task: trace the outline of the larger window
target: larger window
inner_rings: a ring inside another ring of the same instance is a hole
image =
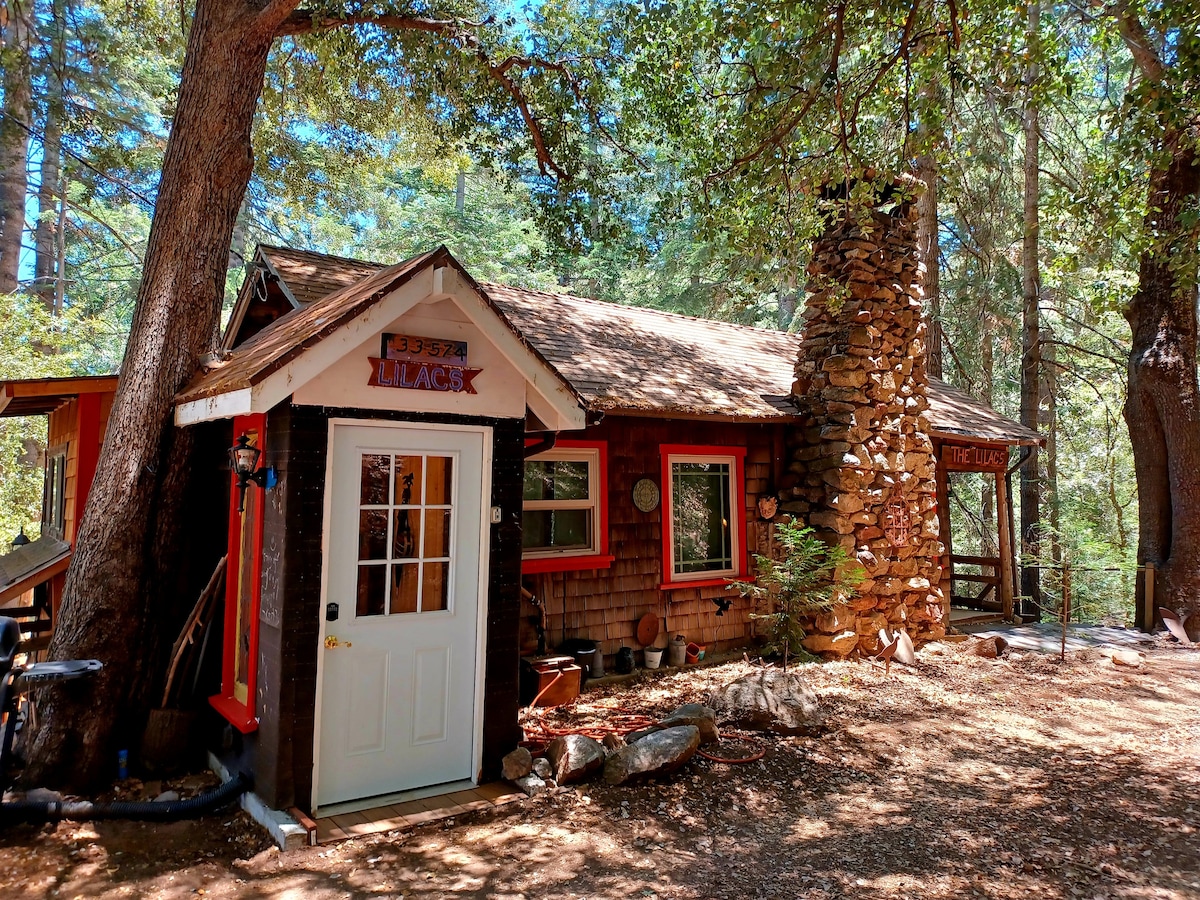
[[[664,513],[664,567],[668,575],[666,588],[675,583],[721,582],[744,573],[745,524],[743,464],[745,448],[663,446],[662,451],[666,506]]]
[[[605,493],[605,445],[601,443],[562,442],[553,449],[531,457],[525,461],[523,500],[523,571],[530,572],[609,566]]]

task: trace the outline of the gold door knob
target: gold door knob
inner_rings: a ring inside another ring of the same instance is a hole
[[[349,648],[353,646],[351,641],[342,642],[334,635],[328,635],[324,641],[324,646],[328,649],[333,649],[339,647],[344,647]]]

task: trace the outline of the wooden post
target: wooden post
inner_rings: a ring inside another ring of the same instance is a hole
[[[1064,560],[1062,567],[1062,599],[1064,611],[1064,620],[1070,622],[1072,615],[1072,598],[1071,565],[1069,561]]]
[[[1000,568],[1000,581],[999,586],[1002,614],[1005,620],[1009,621],[1013,620],[1014,606],[1013,584],[1014,564],[1011,536],[1011,512],[1009,506],[1006,487],[1006,480],[1002,471],[995,474],[997,487],[996,498]]]
[[[952,582],[953,566],[951,559],[953,551],[950,518],[949,492],[948,485],[949,473],[943,465],[939,464],[935,469],[940,539],[943,544],[941,588],[943,592],[943,614],[944,622],[948,628],[951,623]],[[935,458],[941,460],[942,444],[935,441]]]

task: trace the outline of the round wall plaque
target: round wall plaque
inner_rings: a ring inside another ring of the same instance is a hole
[[[642,512],[649,512],[657,508],[660,501],[660,491],[658,486],[651,478],[642,478],[633,485],[632,495],[635,506]]]

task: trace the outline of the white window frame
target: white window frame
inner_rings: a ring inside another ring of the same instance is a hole
[[[741,574],[742,547],[738,517],[741,513],[738,507],[739,494],[737,482],[739,474],[739,458],[731,454],[708,454],[668,453],[666,457],[665,474],[667,503],[664,512],[664,526],[667,532],[667,581],[672,584],[685,582],[710,580],[735,577]],[[730,554],[731,566],[725,569],[682,572],[678,570],[675,552],[675,519],[674,466],[682,463],[727,464],[729,468],[727,501],[728,505],[728,522],[727,527],[730,537]]]
[[[523,500],[523,511],[590,509],[590,543],[588,547],[528,549],[523,549],[523,559],[528,560],[572,557],[599,556],[602,552],[603,542],[601,532],[602,519],[601,508],[603,501],[601,496],[602,480],[600,471],[602,455],[600,447],[564,447],[547,450],[529,457],[524,462],[551,461],[587,462],[588,468],[588,500]]]

